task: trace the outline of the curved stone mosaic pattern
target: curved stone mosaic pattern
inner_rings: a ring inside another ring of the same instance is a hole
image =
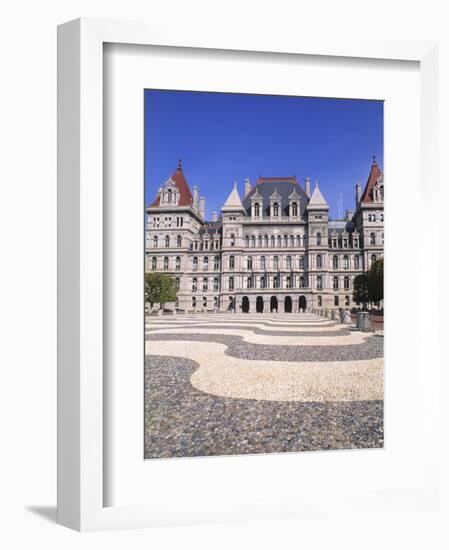
[[[270,316],[269,320],[261,315],[203,315],[150,318],[146,332],[146,457],[182,456],[347,448],[378,447],[383,446],[383,337],[355,331],[342,324],[307,314]],[[223,408],[234,411],[235,417],[216,413]]]

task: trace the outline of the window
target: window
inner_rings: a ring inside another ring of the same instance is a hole
[[[277,275],[273,277],[273,288],[279,288],[280,285],[279,276]]]
[[[299,286],[300,288],[304,288],[305,286],[305,281],[304,276],[300,276],[299,281]]]
[[[214,258],[214,270],[218,270],[219,268],[219,258],[220,257],[216,256]]]
[[[195,292],[197,291],[197,278],[195,277],[193,278],[192,279],[192,291]]]
[[[229,258],[229,269],[233,270],[235,267],[235,258],[232,254]]]
[[[229,290],[234,290],[234,277],[229,277],[229,281],[228,281],[229,283],[228,288],[229,286]]]
[[[279,204],[276,202],[274,202],[273,205],[273,216],[275,217],[279,216]]]
[[[260,207],[259,203],[255,203],[254,208],[254,215],[255,217],[259,217],[260,215]]]
[[[300,247],[301,245],[301,237],[302,236],[298,235],[296,237],[296,243],[297,247]]]
[[[274,270],[278,270],[279,268],[279,260],[278,256],[274,256],[273,259],[273,268]]]
[[[304,269],[304,256],[300,256],[299,259],[299,269]]]
[[[245,239],[245,246],[248,247],[249,247],[249,236],[246,236]]]
[[[204,242],[204,249],[207,250],[209,249],[209,242],[210,241],[206,240]]]
[[[277,238],[277,243],[278,247],[281,247],[282,245],[282,238],[279,234]]]
[[[343,239],[343,248],[348,248],[348,239],[349,238],[345,237]]]
[[[177,217],[177,224],[176,222],[177,227],[182,227],[183,225],[183,218],[181,217]]]
[[[169,259],[166,255],[166,257],[164,257],[163,264],[164,270],[168,270],[169,266]]]
[[[252,288],[253,285],[252,284],[253,280],[252,277],[247,277],[247,287],[248,289]]]
[[[180,288],[180,279],[181,278],[177,277],[175,279],[175,286],[176,290],[179,290]]]
[[[155,236],[153,238],[153,247],[157,248],[158,246],[158,238],[159,237]]]
[[[350,287],[350,281],[349,276],[345,276],[344,279],[344,289],[348,290]]]
[[[374,263],[377,259],[377,258],[376,254],[372,254],[371,257],[371,263]]]
[[[376,243],[376,238],[375,233],[370,233],[370,243],[371,245],[375,245]]]
[[[349,269],[349,258],[346,254],[343,258],[343,267],[345,270]]]
[[[286,288],[292,288],[292,282],[291,277],[290,275],[286,277]]]
[[[198,241],[194,241],[194,249],[197,250],[198,250]]]
[[[293,202],[292,205],[292,216],[296,217],[298,214],[298,206],[296,202]]]
[[[214,291],[218,291],[219,287],[219,280],[216,276],[213,280],[213,287]]]
[[[192,297],[192,308],[196,308],[196,297],[194,297],[196,296]]]
[[[198,268],[198,257],[194,256],[196,257],[193,257],[192,262],[192,267],[194,271],[195,269],[195,272]]]
[[[354,267],[355,269],[359,269],[360,267],[360,260],[359,256],[355,256],[354,259]]]
[[[316,258],[316,267],[319,269],[323,267],[322,257],[319,253]]]
[[[170,239],[168,235],[166,236],[165,237],[165,247],[169,247],[170,245]]]
[[[349,306],[350,304],[350,296],[346,295],[345,298],[345,306]]]
[[[316,286],[318,290],[322,290],[323,288],[323,281],[322,276],[318,276],[316,280]]]
[[[262,237],[260,234],[258,237],[258,247],[262,247]]]
[[[333,288],[334,290],[338,290],[339,286],[339,282],[338,277],[334,276],[336,277],[333,277]]]
[[[317,298],[318,306],[321,307],[322,307],[322,296],[319,295]]]
[[[208,279],[209,278],[205,277],[203,279],[202,287],[203,291],[207,291],[208,289]]]
[[[178,235],[177,238],[177,247],[181,247],[182,241],[181,235]]]
[[[336,255],[334,255],[332,259],[332,265],[334,270],[338,269],[338,256]]]
[[[275,238],[272,234],[270,241],[271,239],[271,247],[274,247],[275,245]]]
[[[286,235],[284,235],[284,246],[287,247],[288,245],[288,236]]]
[[[339,306],[339,296],[334,296],[334,306]]]
[[[233,247],[235,246],[235,236],[236,235],[232,234],[230,236],[230,246]]]
[[[206,270],[207,271],[209,267],[209,259],[207,256],[203,258],[203,270]]]
[[[290,271],[292,269],[292,265],[291,256],[287,256],[286,259],[286,269]]]
[[[266,234],[264,237],[264,246],[267,247],[268,247],[269,243],[268,237]]]
[[[178,255],[178,257],[176,257],[175,262],[175,270],[178,271],[180,270],[181,264],[181,259]]]
[[[214,296],[214,308],[217,308],[218,306],[218,297],[216,296]]]
[[[207,307],[207,297],[204,296],[203,299],[203,307]]]
[[[380,221],[383,222],[384,220],[384,215],[382,212],[380,215]]]
[[[321,246],[322,242],[322,238],[321,233],[317,233],[316,236],[316,242],[317,246]]]
[[[249,256],[247,259],[247,268],[248,270],[252,270],[253,268],[253,261],[252,257]]]
[[[261,276],[260,279],[260,288],[266,288],[266,280],[265,276]]]
[[[255,236],[252,236],[251,239],[251,247],[253,247],[254,248],[256,244],[256,241]]]

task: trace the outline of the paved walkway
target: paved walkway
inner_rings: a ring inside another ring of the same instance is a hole
[[[178,456],[195,456],[351,448],[378,447],[383,446],[383,337],[359,332],[347,326],[309,314],[281,314],[264,316],[260,314],[198,314],[147,318],[146,369],[145,453],[147,458]]]

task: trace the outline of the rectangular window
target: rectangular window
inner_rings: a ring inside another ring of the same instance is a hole
[[[218,291],[219,287],[219,280],[216,276],[213,281],[213,285],[214,291]]]
[[[234,277],[229,277],[229,290],[234,290]]]

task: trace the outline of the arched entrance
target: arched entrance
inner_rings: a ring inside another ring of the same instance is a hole
[[[242,312],[244,313],[248,313],[250,308],[249,299],[247,296],[244,296],[242,300]]]
[[[291,313],[292,311],[292,300],[290,296],[286,296],[284,300],[284,312],[287,313]]]
[[[258,296],[256,300],[256,312],[258,313],[262,313],[264,309],[264,305],[263,298],[262,296]]]
[[[299,305],[298,303],[299,311],[301,312],[305,312],[306,310],[307,305],[305,295],[304,297],[303,295],[299,297]]]
[[[272,296],[270,300],[270,311],[273,312],[273,311],[277,312],[278,308],[278,301],[276,296]]]

